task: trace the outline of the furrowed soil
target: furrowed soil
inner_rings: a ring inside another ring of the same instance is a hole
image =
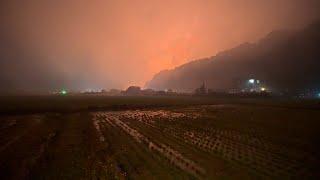
[[[279,103],[247,103],[243,104],[235,103],[210,103],[202,106],[197,100],[196,104],[169,105],[145,107],[120,106],[116,109],[96,109],[76,111],[56,112],[52,111],[25,113],[12,113],[0,115],[0,179],[320,179],[320,151],[319,140],[320,110],[311,105]]]

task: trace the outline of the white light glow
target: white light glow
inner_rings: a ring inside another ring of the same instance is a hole
[[[67,94],[67,91],[66,90],[62,90],[61,89],[60,94],[65,95]]]
[[[255,81],[255,79],[249,79],[249,83],[253,84]]]

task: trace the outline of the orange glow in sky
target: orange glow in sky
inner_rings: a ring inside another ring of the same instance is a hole
[[[86,1],[80,0],[58,1],[49,1],[31,0],[27,1],[9,1],[2,5],[2,22],[5,31],[27,52],[38,57],[38,61],[46,63],[67,77],[88,79],[103,87],[110,88],[114,87],[121,88],[134,84],[143,86],[145,82],[151,79],[154,74],[164,69],[172,68],[195,59],[216,55],[217,52],[230,48],[247,41],[253,42],[275,29],[292,28],[299,28],[316,18],[318,12],[312,0],[270,0],[266,1],[248,0],[94,0]]]

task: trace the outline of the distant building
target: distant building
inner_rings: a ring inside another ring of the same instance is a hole
[[[104,89],[102,89],[101,92],[102,93],[104,94],[108,92]]]
[[[174,90],[170,89],[164,90],[160,90],[146,89],[142,89],[138,86],[131,86],[126,89],[127,90],[121,91],[122,96],[123,95],[135,96],[139,95],[140,96],[169,96],[182,95],[182,93],[175,92]]]
[[[248,79],[250,80],[246,80],[242,89],[241,90],[242,92],[261,93],[269,92],[271,91],[270,88],[267,88],[265,82],[260,81],[262,80],[254,79]]]
[[[167,95],[166,91],[160,90],[161,91],[157,91],[156,94],[156,95],[163,96]]]
[[[195,94],[198,95],[204,95],[208,94],[208,90],[204,82],[203,83],[200,87],[195,90]]]
[[[142,89],[142,93],[141,91],[142,95],[150,96],[155,95],[156,95],[156,91],[155,91],[152,89],[144,89],[143,91]]]
[[[131,86],[127,88],[128,89],[124,91],[124,94],[127,95],[142,95],[141,87],[137,86]]]
[[[112,96],[116,96],[121,94],[121,90],[117,89],[110,89],[108,93],[108,94]]]

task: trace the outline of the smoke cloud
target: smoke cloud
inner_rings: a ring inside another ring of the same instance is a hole
[[[78,90],[90,88],[124,88],[132,84],[142,85],[160,70],[173,68],[191,60],[214,55],[220,51],[230,48],[247,41],[255,41],[273,30],[282,29],[299,29],[319,18],[320,2],[316,0],[219,0],[94,0],[86,1],[82,0],[54,1],[32,0],[27,1],[11,0],[3,0],[0,5],[0,90],[5,91],[46,91],[63,88]]]

